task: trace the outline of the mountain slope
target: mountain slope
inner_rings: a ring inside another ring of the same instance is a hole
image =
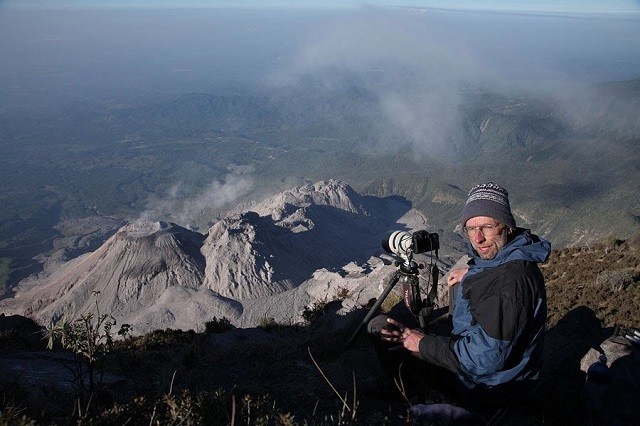
[[[166,289],[172,286],[196,288],[202,279],[204,268],[204,259],[199,250],[203,236],[175,225],[162,222],[127,224],[94,252],[88,253],[62,265],[49,276],[43,279],[30,280],[24,285],[28,290],[17,294],[16,299],[27,313],[43,320],[57,321],[64,316],[95,309],[94,296],[99,294],[101,312],[128,313],[152,303],[161,296]]]
[[[29,315],[43,323],[56,322],[64,317],[73,318],[84,312],[110,313],[121,323],[130,323],[136,335],[160,328],[200,329],[213,317],[226,317],[241,325],[255,325],[268,316],[282,322],[299,322],[304,307],[316,299],[331,299],[341,287],[346,289],[355,303],[363,303],[380,294],[390,269],[385,267],[391,261],[379,258],[382,238],[391,230],[425,228],[426,218],[397,197],[381,198],[361,196],[345,183],[331,180],[286,191],[254,206],[254,210],[231,214],[213,225],[206,236],[171,223],[159,222],[138,222],[124,226],[97,250],[67,262],[46,276],[37,277],[23,283],[14,298],[0,301],[3,311]]]

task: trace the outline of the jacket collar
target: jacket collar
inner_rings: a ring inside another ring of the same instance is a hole
[[[550,242],[531,233],[529,229],[517,228],[516,233],[512,240],[499,251],[493,259],[486,260],[479,257],[477,253],[469,243],[468,246],[469,252],[472,258],[468,263],[470,267],[470,272],[475,272],[500,265],[509,262],[517,260],[524,260],[539,263],[545,262],[548,258],[551,250]]]

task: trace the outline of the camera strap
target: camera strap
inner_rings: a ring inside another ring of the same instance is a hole
[[[427,282],[430,287],[426,298],[421,305],[421,308],[417,316],[421,328],[425,331],[428,324],[428,321],[433,312],[437,295],[437,287],[439,276],[439,271],[436,261],[435,263],[432,256],[429,268],[429,274],[427,277]],[[437,260],[437,250],[434,258]]]
[[[429,267],[430,269],[430,283],[431,287],[427,295],[427,305],[433,306],[437,298],[437,288],[439,277],[440,272],[437,266],[438,255],[438,251],[436,249],[435,254],[435,262],[432,257],[432,261]]]

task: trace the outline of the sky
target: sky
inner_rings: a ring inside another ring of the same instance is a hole
[[[417,7],[450,9],[459,10],[479,10],[553,13],[640,13],[640,0],[540,0],[536,1],[526,0],[398,0],[275,0],[185,0],[181,1],[173,0],[6,0],[0,2],[9,7],[26,8],[178,8],[215,8],[219,7],[252,8],[342,8],[371,6]]]

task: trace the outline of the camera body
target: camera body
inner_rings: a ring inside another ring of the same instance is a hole
[[[430,233],[425,230],[420,230],[413,233],[412,237],[412,241],[413,249],[414,253],[421,253],[430,251],[439,250],[439,235],[436,233]]]

